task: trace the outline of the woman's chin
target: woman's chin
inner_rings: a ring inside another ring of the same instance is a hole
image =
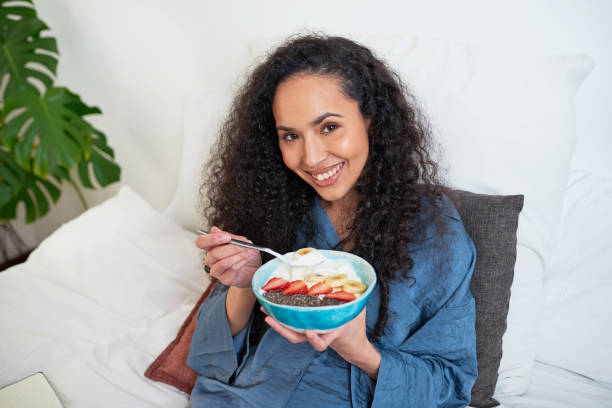
[[[321,200],[331,203],[334,202],[342,201],[349,196],[350,190],[346,188],[342,188],[342,186],[335,186],[335,188],[331,188],[331,186],[324,188],[316,185],[315,190],[318,194]]]

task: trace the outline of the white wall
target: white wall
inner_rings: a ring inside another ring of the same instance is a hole
[[[80,94],[86,103],[99,106],[104,114],[92,120],[108,137],[123,170],[122,183],[130,185],[158,209],[167,205],[174,191],[180,157],[182,104],[186,97],[200,89],[227,91],[234,87],[248,65],[247,42],[263,37],[280,37],[308,28],[349,36],[359,34],[416,34],[460,41],[483,43],[544,53],[583,53],[592,56],[597,65],[576,96],[578,141],[574,161],[576,166],[612,176],[612,116],[608,112],[612,103],[612,51],[609,42],[612,37],[612,2],[605,0],[528,0],[502,1],[497,0],[371,1],[358,0],[293,2],[285,0],[259,1],[145,0],[35,0],[40,16],[51,28],[58,42],[61,55],[57,82]],[[16,221],[17,229],[29,243],[34,245],[63,223],[82,212],[77,196],[67,186],[60,202],[46,218],[30,226]],[[118,186],[85,194],[91,204],[96,204],[115,194]]]

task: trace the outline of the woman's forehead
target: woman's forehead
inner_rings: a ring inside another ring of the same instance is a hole
[[[300,74],[289,78],[278,85],[273,102],[273,113],[278,125],[285,121],[298,121],[306,123],[314,120],[321,115],[330,112],[342,116],[355,109],[357,102],[349,97],[342,91],[340,83],[334,76],[325,75]]]

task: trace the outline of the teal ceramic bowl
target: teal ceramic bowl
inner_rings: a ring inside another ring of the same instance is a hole
[[[345,260],[349,262],[362,282],[368,287],[361,297],[343,304],[330,306],[310,307],[282,305],[271,302],[264,298],[260,288],[273,276],[276,269],[282,262],[275,258],[261,266],[255,273],[252,279],[252,289],[260,303],[267,313],[286,326],[294,330],[301,332],[308,329],[324,332],[332,330],[348,322],[358,315],[364,308],[376,284],[376,275],[372,266],[367,262],[358,256],[340,251],[326,250],[319,250],[327,258],[333,260]]]

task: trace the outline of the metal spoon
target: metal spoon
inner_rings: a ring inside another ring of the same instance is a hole
[[[254,249],[268,253],[274,256],[279,259],[283,262],[291,266],[305,266],[302,264],[292,262],[283,255],[269,248],[259,246],[240,240],[234,239],[230,239],[229,243],[239,246]],[[200,234],[207,235],[210,233],[200,229],[195,231]]]

